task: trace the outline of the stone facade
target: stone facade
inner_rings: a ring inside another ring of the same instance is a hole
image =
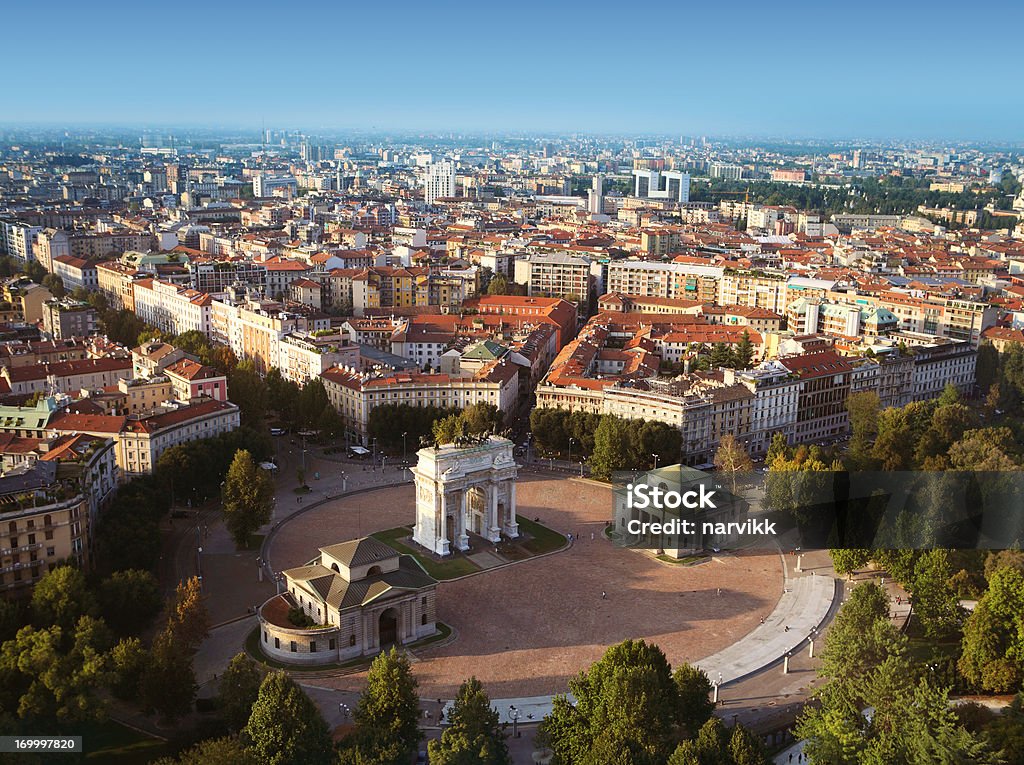
[[[321,548],[319,557],[307,565],[283,572],[286,591],[269,599],[259,611],[261,647],[267,655],[285,662],[310,665],[333,663],[376,654],[387,646],[413,643],[436,633],[436,583],[411,555],[402,555],[374,538],[364,538]],[[296,626],[291,618],[294,609],[300,609],[313,624],[305,628]]]
[[[517,466],[514,460],[512,442],[502,437],[491,436],[479,443],[467,445],[446,445],[421,449],[418,453],[418,464],[413,471],[416,487],[416,522],[412,540],[436,554],[444,556],[452,553],[452,547],[464,551],[470,548],[470,534],[482,535],[488,542],[497,543],[503,535],[512,538],[518,537],[518,525],[516,521],[516,488]]]

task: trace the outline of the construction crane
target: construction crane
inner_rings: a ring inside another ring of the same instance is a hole
[[[714,191],[709,188],[708,193],[713,195],[717,194],[717,195],[721,196],[744,195],[744,204],[749,204],[749,188],[743,191],[724,192],[720,192]]]

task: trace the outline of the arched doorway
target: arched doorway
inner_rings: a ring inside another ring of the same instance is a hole
[[[389,608],[382,613],[379,618],[379,644],[382,649],[390,645],[398,643],[398,612],[394,609]]]

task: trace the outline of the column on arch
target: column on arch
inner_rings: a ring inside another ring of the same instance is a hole
[[[489,541],[495,543],[500,542],[501,530],[501,521],[498,510],[499,483],[494,480],[490,480],[486,487],[486,513],[485,532]]]

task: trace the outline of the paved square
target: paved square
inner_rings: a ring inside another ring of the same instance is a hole
[[[523,472],[516,488],[520,514],[574,537],[574,545],[566,551],[491,570],[438,586],[438,618],[458,631],[458,640],[447,646],[416,651],[415,671],[423,697],[452,697],[461,681],[474,674],[484,683],[492,698],[522,697],[565,691],[568,679],[599,658],[609,645],[627,638],[645,638],[661,646],[671,662],[692,661],[714,653],[749,633],[771,611],[782,592],[783,576],[779,556],[771,554],[728,556],[693,567],[658,562],[648,553],[618,548],[602,537],[603,524],[611,514],[611,488],[594,483]],[[268,553],[275,569],[299,565],[316,556],[316,547],[414,522],[413,487],[409,485],[347,497],[299,515],[280,528]],[[316,681],[339,688],[360,689],[365,678],[360,674]]]

